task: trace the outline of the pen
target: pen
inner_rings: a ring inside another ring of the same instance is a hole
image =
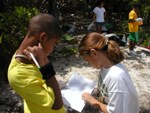
[[[38,68],[40,68],[40,65],[39,64],[32,53],[30,53],[30,55],[32,59]]]

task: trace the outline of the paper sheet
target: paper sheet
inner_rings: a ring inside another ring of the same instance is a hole
[[[72,108],[72,109],[76,109],[74,110],[81,112],[85,105],[85,102],[83,101],[81,96],[83,92],[86,92],[91,93],[93,90],[96,84],[96,81],[93,81],[82,76],[78,74],[73,74],[69,80],[66,85],[66,88],[62,89],[61,91],[63,99],[64,104]]]

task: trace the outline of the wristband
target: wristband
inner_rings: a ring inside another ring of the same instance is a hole
[[[39,69],[42,74],[43,78],[44,79],[48,79],[52,77],[56,74],[54,69],[52,63],[49,63],[47,64],[44,66],[39,68],[41,69]]]

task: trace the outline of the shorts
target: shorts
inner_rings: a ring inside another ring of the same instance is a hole
[[[135,42],[138,42],[140,40],[139,37],[138,32],[130,32],[129,35],[129,39]]]
[[[93,23],[97,26],[104,26],[105,22],[95,22]]]

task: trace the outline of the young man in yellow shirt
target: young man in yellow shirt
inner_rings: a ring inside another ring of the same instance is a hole
[[[54,75],[55,75],[55,71],[52,64],[49,60],[47,56],[52,52],[55,45],[59,42],[61,35],[61,31],[58,23],[54,17],[48,14],[47,14],[42,13],[35,16],[30,20],[27,33],[19,48],[18,48],[13,57],[9,66],[8,73],[8,79],[10,84],[15,91],[23,98],[24,102],[24,113],[65,113],[65,109],[64,108],[60,90],[56,79]],[[35,61],[36,59],[39,65],[37,67]]]
[[[139,25],[142,25],[143,23],[143,19],[142,18],[138,18],[139,8],[140,10],[140,4],[137,3],[133,5],[133,9],[130,11],[129,16],[129,20],[128,24],[129,30],[129,40],[130,38],[129,45],[129,50],[130,50],[129,54],[132,55],[137,55],[135,51],[134,50],[134,49],[136,45],[138,41],[139,43],[139,38],[138,31]]]

